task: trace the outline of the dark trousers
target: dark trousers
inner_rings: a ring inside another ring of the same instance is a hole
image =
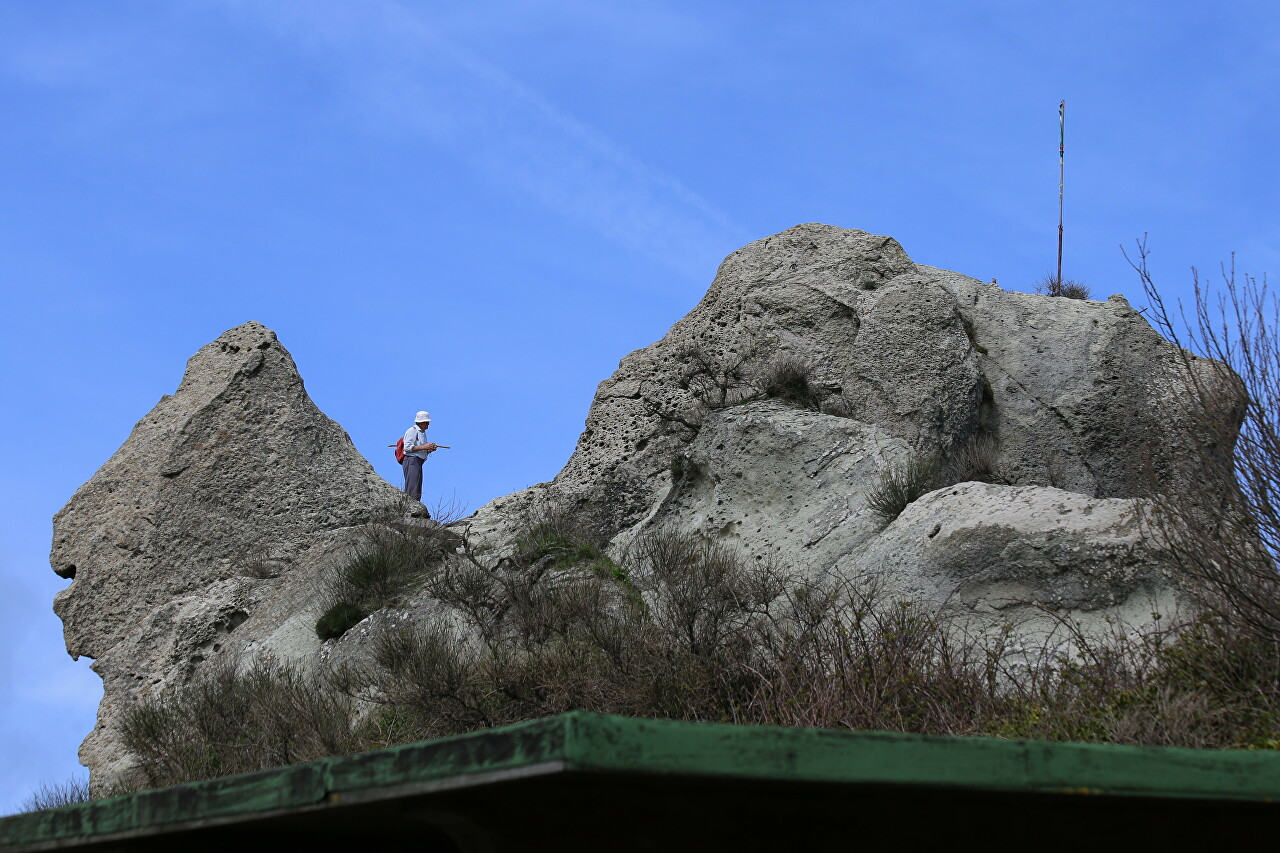
[[[405,479],[404,492],[415,500],[421,501],[422,485],[422,468],[425,460],[419,457],[411,455],[405,455],[402,464]]]

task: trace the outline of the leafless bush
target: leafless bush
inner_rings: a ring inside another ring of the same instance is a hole
[[[1208,616],[1191,623],[1131,632],[1118,629],[1108,636],[1094,637],[1074,629],[1071,655],[1055,653],[1020,671],[1009,683],[1008,695],[1015,701],[993,732],[1013,737],[1208,748],[1280,748],[1280,645],[1256,633],[1237,631],[1219,617]]]
[[[1157,290],[1147,266],[1148,252],[1144,238],[1131,261],[1143,282],[1153,324],[1180,348],[1176,366],[1176,393],[1165,403],[1174,446],[1183,454],[1175,488],[1158,489],[1144,521],[1166,544],[1181,574],[1198,582],[1204,605],[1265,636],[1280,640],[1280,501],[1280,341],[1280,306],[1264,280],[1236,274],[1234,263],[1222,269],[1222,284],[1215,293],[1193,268],[1194,297],[1190,319],[1180,301],[1173,310]]]
[[[682,366],[677,378],[677,387],[688,395],[688,399],[672,403],[662,404],[646,398],[644,402],[652,414],[676,428],[693,436],[700,431],[703,420],[708,412],[756,399],[760,394],[749,380],[749,365],[756,357],[755,344],[746,344],[739,348],[716,353],[708,342],[688,344],[675,354],[676,361]]]
[[[287,554],[277,547],[267,546],[260,546],[252,551],[240,562],[239,573],[243,576],[261,580],[271,579],[280,576],[287,567],[289,561]]]
[[[665,532],[644,539],[617,576],[595,571],[578,559],[548,570],[555,556],[547,553],[530,565],[515,558],[494,569],[475,563],[473,580],[453,587],[475,597],[457,620],[387,623],[374,637],[371,665],[337,671],[327,686],[312,684],[290,668],[261,663],[239,676],[229,669],[128,712],[124,742],[141,759],[148,784],[166,784],[489,727],[577,709],[642,717],[961,735],[978,734],[1060,740],[1215,747],[1280,748],[1280,645],[1255,633],[1237,633],[1219,620],[1096,637],[1062,619],[1064,637],[1049,637],[1038,650],[1021,647],[1009,626],[976,631],[941,613],[879,595],[873,588],[844,581],[804,582],[771,565],[742,561],[720,548]],[[370,701],[375,710],[360,716],[353,695]]]
[[[904,604],[892,604],[850,584],[804,584],[770,563],[745,563],[723,548],[666,532],[644,537],[618,570],[624,580],[592,571],[546,572],[548,554],[525,566],[523,583],[513,582],[517,562],[487,571],[488,578],[472,583],[469,595],[487,603],[466,613],[467,631],[437,626],[387,630],[378,641],[375,671],[365,673],[373,695],[402,718],[412,716],[422,737],[441,735],[579,708],[640,716],[782,724],[893,728],[908,731],[976,732],[1001,703],[995,669],[1003,657],[993,646],[958,638],[940,618]]]
[[[715,355],[707,343],[692,343],[677,353],[677,360],[683,365],[677,386],[688,394],[689,399],[680,403],[661,405],[651,400],[645,400],[650,412],[690,436],[696,435],[709,412],[744,403],[769,398],[778,399],[798,407],[847,416],[853,409],[841,395],[824,408],[824,401],[833,397],[813,382],[814,366],[795,354],[782,354],[760,367],[762,357],[755,343]]]
[[[549,512],[532,519],[513,555],[486,559],[464,544],[429,573],[426,589],[448,608],[427,621],[388,620],[374,633],[369,663],[347,665],[317,685],[292,668],[260,661],[241,674],[224,666],[205,679],[132,709],[124,718],[123,742],[139,759],[148,784],[167,784],[505,724],[575,709],[656,718],[1182,746],[1280,748],[1280,642],[1210,614],[1191,624],[1094,635],[1062,617],[1058,634],[1029,650],[1010,625],[978,630],[946,614],[880,595],[873,586],[838,580],[806,581],[767,561],[747,560],[720,546],[664,530],[642,537],[625,558],[615,562],[572,513]]]
[[[630,589],[591,572],[540,575],[523,593],[540,606],[508,604],[500,617],[472,621],[467,631],[442,626],[394,629],[379,639],[376,671],[364,673],[394,720],[412,720],[417,737],[437,736],[577,709],[649,717],[956,734],[981,734],[1126,743],[1214,746],[1276,746],[1280,652],[1254,638],[1223,642],[1212,622],[1096,637],[1063,620],[1064,633],[1038,650],[1018,647],[1011,627],[974,631],[943,615],[847,582],[803,583],[775,566],[744,563],[723,549],[666,532],[643,539],[624,566]]]

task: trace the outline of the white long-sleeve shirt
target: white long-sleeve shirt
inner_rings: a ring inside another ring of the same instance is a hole
[[[404,436],[404,444],[406,456],[412,455],[424,459],[428,459],[428,453],[425,451],[410,451],[409,448],[415,446],[429,443],[427,436],[426,431],[418,428],[416,424],[407,430]]]

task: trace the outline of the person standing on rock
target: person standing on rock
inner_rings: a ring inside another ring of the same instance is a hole
[[[407,430],[404,436],[404,457],[402,464],[405,479],[404,492],[415,500],[421,501],[422,483],[422,467],[429,454],[437,450],[437,445],[427,440],[426,432],[432,419],[427,411],[418,411],[415,416],[415,424]]]

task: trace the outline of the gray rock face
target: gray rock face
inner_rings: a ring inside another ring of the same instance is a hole
[[[141,420],[125,443],[55,517],[51,566],[74,582],[54,598],[70,654],[92,656],[106,689],[98,726],[81,755],[92,768],[120,759],[110,734],[116,711],[137,692],[187,678],[201,662],[226,648],[261,641],[277,628],[284,611],[299,609],[316,577],[319,561],[305,558],[319,546],[321,553],[341,538],[342,532],[397,504],[403,495],[376,475],[338,424],[323,415],[308,397],[293,360],[270,329],[249,322],[224,334],[191,357],[181,386]],[[287,587],[289,604],[271,603]]]
[[[783,355],[808,362],[827,411],[841,406],[849,416],[903,441],[914,451],[946,450],[980,433],[1000,441],[999,471],[1010,484],[1060,487],[1092,497],[1138,497],[1167,482],[1183,449],[1174,440],[1168,421],[1177,416],[1176,348],[1158,335],[1120,296],[1101,302],[1012,293],[959,274],[914,264],[894,239],[809,223],[750,244],[726,258],[704,299],[659,341],[624,358],[615,374],[600,384],[574,454],[554,481],[480,509],[475,529],[497,531],[518,508],[543,499],[565,502],[593,512],[605,528],[616,533],[636,524],[666,498],[671,460],[692,442],[697,431],[678,422],[698,417],[699,400],[718,396],[714,377],[736,364],[738,379],[725,381],[731,398],[750,393],[750,380]]]
[[[870,578],[899,596],[993,618],[1033,618],[1047,609],[1102,627],[1112,620],[1148,621],[1152,612],[1187,605],[1177,582],[1163,574],[1160,548],[1140,538],[1133,516],[1151,488],[1171,488],[1186,459],[1203,451],[1179,445],[1179,351],[1156,333],[1120,296],[1101,302],[1011,293],[956,273],[913,264],[893,239],[810,223],[751,244],[727,258],[703,301],[656,343],[625,357],[614,376],[600,384],[576,452],[555,481],[497,500],[472,517],[473,531],[499,542],[529,509],[541,503],[575,504],[614,535],[616,554],[646,531],[667,527],[728,544],[753,557],[777,559],[801,575]],[[995,440],[995,471],[1003,485],[959,484],[920,500],[889,527],[869,510],[866,499],[886,468],[901,467],[915,454],[952,453],[977,436]],[[803,411],[776,401],[740,402],[756,393],[751,380],[782,355],[808,362],[823,412]]]
[[[866,497],[884,467],[903,464],[910,455],[908,444],[878,427],[855,420],[791,408],[774,400],[737,406],[713,413],[682,455],[665,496],[653,513],[615,542],[621,549],[638,533],[666,527],[730,545],[751,556],[780,560],[810,576],[824,573],[878,534],[885,524],[867,508]]]
[[[1152,472],[1158,485],[1168,485],[1186,448],[1180,446],[1171,422],[1178,419],[1181,387],[1175,378],[1180,351],[1160,336],[1118,295],[1101,302],[1010,293],[951,272],[920,266],[921,272],[951,296],[970,334],[983,380],[984,398],[982,414],[987,428],[1001,439],[1002,464],[1016,482],[1052,485],[1098,497],[1133,497],[1150,493]]]
[[[737,406],[714,414],[684,454],[686,460],[663,501],[652,514],[614,542],[621,550],[641,533],[666,528],[729,545],[750,558],[777,560],[788,569],[810,577],[834,576],[868,582],[892,597],[988,619],[1016,619],[1025,631],[1054,627],[1043,611],[1070,615],[1086,627],[1106,625],[1108,620],[1134,625],[1150,622],[1152,612],[1171,614],[1190,606],[1167,571],[1169,561],[1159,544],[1144,538],[1137,520],[1138,499],[1095,498],[1050,487],[963,483],[933,491],[913,503],[890,524],[870,510],[866,499],[886,467],[901,466],[911,452],[906,443],[876,427],[854,420],[792,409],[774,401]]]
[[[600,526],[618,554],[645,531],[668,527],[734,547],[749,557],[776,559],[801,575],[872,579],[899,596],[998,622],[1050,609],[1089,620],[1144,620],[1181,604],[1178,580],[1165,574],[1160,546],[1142,539],[1133,514],[1150,488],[1170,485],[1183,460],[1199,451],[1174,442],[1179,400],[1174,371],[1179,354],[1118,296],[1101,303],[1006,292],[956,273],[916,265],[892,238],[809,223],[751,244],[726,258],[703,301],[660,340],[623,358],[616,373],[599,385],[575,452],[554,481],[495,500],[461,524],[478,553],[501,555],[530,514],[546,503],[569,508]],[[80,752],[100,791],[131,765],[115,733],[121,712],[131,701],[187,681],[218,660],[241,660],[261,652],[308,665],[358,658],[378,614],[337,641],[321,644],[312,630],[321,607],[316,580],[329,564],[342,560],[356,525],[399,506],[400,492],[379,479],[339,427],[315,410],[290,358],[267,328],[249,323],[227,333],[192,357],[182,386],[141,421],[126,443],[56,516],[52,567],[74,581],[56,600],[71,653],[94,656],[106,689],[97,727]],[[998,442],[995,469],[1002,484],[961,483],[926,494],[890,524],[870,511],[866,499],[885,471],[931,451],[951,455],[976,436]],[[807,363],[820,410],[799,408],[759,394],[765,376],[785,358]],[[431,602],[416,597],[397,618],[441,618]]]
[[[398,501],[399,493],[376,475],[339,426],[322,414],[307,395],[292,359],[271,330],[254,322],[232,329],[193,355],[177,393],[162,400],[135,428],[127,441],[55,516],[51,564],[57,573],[76,581],[56,597],[55,610],[63,620],[69,653],[98,658],[156,607],[180,595],[230,577],[245,555],[264,546],[291,550],[319,533],[360,523],[375,509]]]
[[[965,483],[934,491],[908,506],[901,516],[838,569],[843,574],[879,578],[895,595],[936,606],[1023,620],[1039,616],[1039,608],[1073,616],[1087,624],[1109,617],[1119,624],[1146,624],[1157,613],[1169,616],[1188,606],[1168,572],[1170,564],[1159,543],[1144,537],[1131,499],[1097,499],[1049,487],[1009,487],[978,483]]]

